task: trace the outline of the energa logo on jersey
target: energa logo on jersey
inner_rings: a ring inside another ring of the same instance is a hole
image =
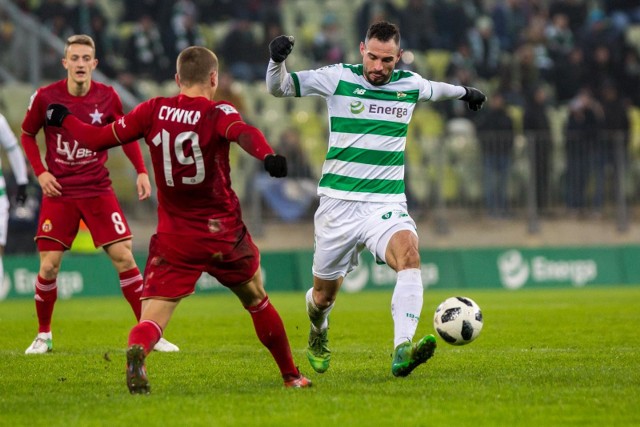
[[[364,104],[360,101],[352,101],[350,104],[350,109],[353,114],[358,114],[362,113],[365,109],[365,108]]]
[[[507,289],[517,289],[522,287],[528,282],[540,283],[555,282],[568,282],[577,287],[581,287],[597,278],[598,272],[597,263],[592,259],[553,260],[543,256],[534,256],[529,259],[525,258],[519,250],[509,250],[499,255],[497,261],[501,284]]]

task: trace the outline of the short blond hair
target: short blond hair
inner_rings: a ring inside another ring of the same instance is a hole
[[[76,44],[85,45],[90,47],[95,51],[95,43],[93,39],[89,35],[83,34],[76,34],[78,35],[73,35],[67,38],[65,45],[64,54],[66,56],[69,46]]]
[[[176,69],[181,83],[188,87],[189,85],[207,83],[210,73],[218,70],[218,57],[210,50],[201,46],[192,46],[184,49],[177,58]]]

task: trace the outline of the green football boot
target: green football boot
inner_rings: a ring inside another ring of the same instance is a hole
[[[312,325],[309,333],[308,346],[306,352],[306,354],[310,364],[315,371],[319,373],[324,373],[329,367],[331,356],[331,352],[328,346],[328,328],[316,332],[316,331]]]
[[[409,340],[397,346],[394,351],[391,370],[393,375],[397,377],[407,377],[416,367],[425,362],[433,356],[436,346],[436,338],[432,335],[427,335],[414,345]]]

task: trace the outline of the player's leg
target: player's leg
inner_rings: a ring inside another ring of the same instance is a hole
[[[314,277],[313,287],[306,293],[306,307],[310,322],[310,328],[306,353],[309,362],[316,372],[323,373],[329,368],[331,357],[331,352],[328,345],[329,316],[334,306],[343,279],[358,263],[358,254],[361,250],[360,239],[360,230],[362,223],[359,203],[321,197],[319,206],[314,217],[314,233],[315,245],[312,270]]]
[[[80,213],[73,199],[61,197],[43,197],[40,212],[35,238],[40,257],[39,273],[34,282],[35,293],[34,297],[39,326],[36,338],[24,353],[31,354],[39,354],[51,351],[52,345],[51,320],[57,298],[57,277],[61,264],[64,251],[68,250],[77,234],[80,220]]]
[[[306,293],[306,307],[310,322],[310,329],[306,354],[310,364],[317,373],[324,373],[329,367],[331,356],[331,351],[328,346],[329,315],[334,306],[335,301],[341,284],[343,280],[342,276],[333,280],[327,280],[314,276],[314,286]]]
[[[0,198],[0,286],[4,281],[4,268],[3,261],[5,246],[7,242],[7,238],[9,217],[9,206],[10,206],[8,198],[6,194],[3,194]]]
[[[259,340],[271,353],[280,371],[286,387],[302,388],[311,386],[311,381],[301,374],[294,362],[285,328],[279,314],[270,301],[263,286],[260,267],[249,281],[239,285],[229,287],[239,299],[245,308],[251,315],[255,330]]]
[[[150,387],[146,370],[145,360],[147,355],[153,350],[158,341],[162,338],[162,334],[180,300],[181,299],[161,299],[151,298],[143,301],[142,306],[142,314],[139,322],[130,332],[128,340],[127,359],[127,371],[126,373],[127,383],[130,393],[135,394],[146,394],[150,393]]]
[[[131,307],[136,319],[140,320],[141,306],[141,296],[143,285],[143,279],[132,252],[132,235],[128,224],[114,193],[101,196],[78,200],[78,206],[82,213],[84,221],[90,231],[96,247],[102,247],[110,258],[118,274],[121,292]],[[179,351],[178,347],[162,337],[156,345],[155,350],[165,352]]]
[[[52,339],[51,322],[55,304],[57,300],[57,284],[56,282],[63,255],[63,247],[60,243],[47,239],[41,239],[37,241],[40,251],[40,265],[39,272],[34,285],[35,289],[35,293],[34,297],[38,322],[38,334],[30,346],[26,349],[25,354],[42,354],[52,350]],[[44,249],[59,249],[57,250],[42,250]]]
[[[418,247],[418,238],[413,229],[402,229],[402,225],[398,225],[396,230],[390,230],[391,235],[386,246],[384,261],[397,272],[397,279],[392,298],[391,309],[394,322],[394,354],[392,364],[392,373],[396,376],[407,376],[414,369],[432,356],[436,345],[433,335],[426,335],[414,345],[412,341],[416,331],[420,316],[423,302],[423,287],[420,266],[420,257]],[[385,235],[378,244],[385,245]]]

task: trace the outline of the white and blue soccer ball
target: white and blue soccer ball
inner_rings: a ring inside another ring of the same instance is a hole
[[[475,340],[479,335],[483,326],[483,317],[482,312],[477,303],[470,298],[460,296],[458,297],[451,297],[442,302],[437,308],[434,315],[434,328],[439,336],[446,342],[453,345],[465,345]]]

